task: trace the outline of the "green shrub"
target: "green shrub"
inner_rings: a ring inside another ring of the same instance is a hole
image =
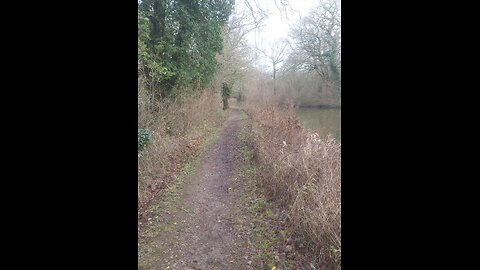
[[[152,137],[152,132],[147,129],[138,129],[138,152],[140,152],[144,150],[146,148]]]
[[[224,82],[222,85],[222,94],[223,106],[223,110],[229,109],[228,100],[231,96],[232,91],[231,86]]]

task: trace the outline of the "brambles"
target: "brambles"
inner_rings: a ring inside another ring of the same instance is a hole
[[[171,103],[164,102],[155,104],[149,96],[147,91],[140,82],[139,87],[138,128],[138,149],[139,153],[138,164],[138,203],[139,215],[144,211],[157,192],[163,189],[174,181],[174,176],[179,173],[183,165],[192,160],[198,153],[201,145],[205,140],[223,121],[225,117],[222,113],[220,96],[213,90],[209,89],[175,101]]]
[[[256,161],[263,165],[259,177],[263,187],[271,200],[275,201],[280,206],[289,210],[288,217],[288,223],[294,234],[310,252],[316,255],[315,264],[325,263],[334,269],[340,269],[341,250],[341,144],[331,136],[321,137],[317,134],[306,131],[299,124],[293,106],[288,106],[282,110],[274,104],[264,105],[257,104],[249,108],[250,120],[249,127],[251,131],[248,135],[254,149]]]

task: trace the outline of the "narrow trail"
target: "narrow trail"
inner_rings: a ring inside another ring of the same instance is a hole
[[[183,189],[180,193],[179,203],[162,222],[169,225],[155,236],[150,246],[153,247],[148,256],[139,257],[139,269],[253,269],[247,262],[245,247],[245,240],[235,226],[241,212],[238,206],[242,191],[241,184],[234,174],[242,159],[240,133],[242,126],[242,115],[240,111],[233,108],[226,124],[214,142],[209,148],[197,169],[186,181]]]

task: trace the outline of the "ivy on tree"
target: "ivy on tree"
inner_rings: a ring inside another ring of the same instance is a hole
[[[185,93],[202,89],[213,79],[217,68],[215,55],[222,51],[222,42],[221,29],[227,22],[234,4],[234,0],[203,1],[199,0],[144,0],[139,3],[138,20],[138,39],[139,71],[145,75],[147,81],[148,89],[156,99],[172,97]]]
[[[226,83],[224,82],[222,85],[222,94],[223,106],[223,110],[229,109],[228,100],[231,96],[232,91],[230,86]]]

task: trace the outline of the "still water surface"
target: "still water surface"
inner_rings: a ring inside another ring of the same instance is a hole
[[[337,139],[341,140],[341,108],[299,108],[298,113],[300,119],[305,128],[317,132],[321,136],[325,136],[329,133]]]

